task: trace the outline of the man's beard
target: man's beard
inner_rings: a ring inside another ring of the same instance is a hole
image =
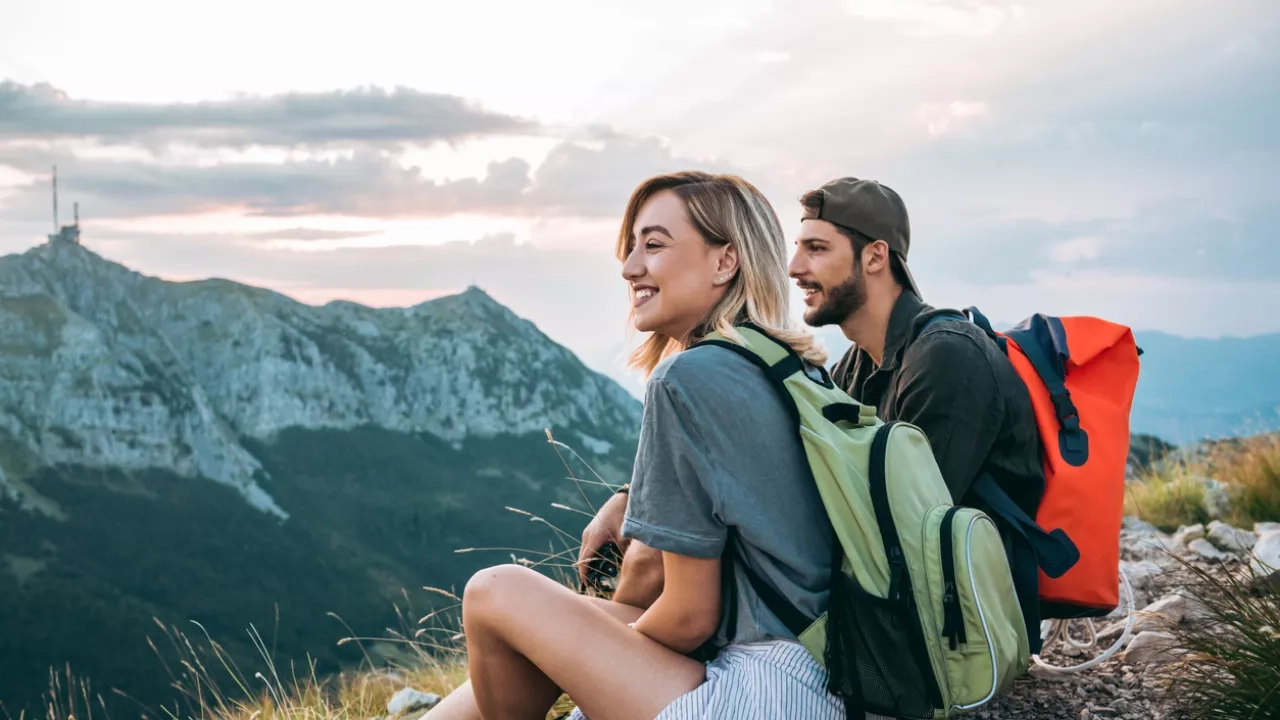
[[[824,293],[824,303],[805,312],[804,321],[811,326],[816,327],[839,324],[858,311],[865,304],[867,297],[865,281],[860,270],[856,268],[849,278]]]

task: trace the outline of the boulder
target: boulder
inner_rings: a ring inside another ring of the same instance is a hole
[[[405,687],[394,694],[387,704],[388,717],[395,717],[406,713],[430,709],[439,703],[442,698],[434,693],[428,693]]]
[[[1280,531],[1272,531],[1259,538],[1252,550],[1251,567],[1261,578],[1266,578],[1280,574]]]
[[[1139,535],[1131,535],[1126,531],[1121,534],[1122,557],[1136,561],[1150,560],[1166,568],[1172,564],[1177,565],[1174,556],[1187,552],[1185,546],[1178,545],[1168,536],[1160,533]]]
[[[1177,654],[1173,652],[1177,641],[1174,635],[1162,632],[1145,631],[1132,638],[1123,654],[1123,662],[1130,665],[1161,664],[1173,661],[1177,658]]]
[[[1206,560],[1217,561],[1222,561],[1228,559],[1228,555],[1217,548],[1207,540],[1203,538],[1198,538],[1188,543],[1188,548]]]
[[[1260,536],[1274,532],[1280,531],[1280,522],[1256,522],[1253,530],[1257,536],[1262,537]]]
[[[1135,562],[1121,561],[1120,568],[1128,579],[1132,588],[1136,591],[1144,589],[1152,578],[1166,572],[1161,566],[1150,560],[1142,560]]]
[[[1194,540],[1203,538],[1205,534],[1205,527],[1198,523],[1194,525],[1181,527],[1173,536],[1172,540],[1175,545],[1182,546],[1186,546]]]
[[[1253,531],[1237,529],[1226,523],[1214,520],[1207,529],[1207,537],[1212,544],[1225,551],[1236,553],[1246,553],[1252,549],[1256,543],[1258,538]]]
[[[1172,594],[1165,596],[1135,613],[1134,624],[1131,632],[1135,635],[1150,631],[1157,631],[1167,627],[1171,624],[1178,624],[1191,617],[1196,615],[1196,607],[1193,600],[1181,594]],[[1122,615],[1120,620],[1108,626],[1098,633],[1098,639],[1105,641],[1119,637],[1123,632],[1128,620]]]
[[[1124,516],[1122,519],[1122,530],[1137,535],[1147,535],[1159,533],[1159,529],[1153,525],[1134,516]]]

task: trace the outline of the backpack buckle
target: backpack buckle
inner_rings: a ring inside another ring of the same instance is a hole
[[[1053,403],[1057,417],[1063,426],[1073,430],[1079,427],[1078,411],[1071,400],[1068,392],[1064,389],[1061,393],[1055,393],[1050,396]]]

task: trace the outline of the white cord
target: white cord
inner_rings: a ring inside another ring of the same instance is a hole
[[[1126,645],[1131,635],[1135,619],[1134,595],[1126,574],[1122,568],[1120,575],[1123,587],[1127,598],[1128,616],[1125,628],[1120,638],[1104,653],[1082,664],[1070,667],[1055,666],[1044,662],[1039,655],[1033,655],[1032,659],[1038,666],[1052,672],[1064,674],[1083,671],[1104,662]],[[1088,642],[1084,643],[1073,640],[1067,630],[1067,621],[1059,620],[1045,621],[1041,623],[1042,642],[1045,646],[1060,636],[1069,644],[1080,649],[1090,649],[1096,645],[1097,635],[1092,619],[1088,619],[1090,638]]]

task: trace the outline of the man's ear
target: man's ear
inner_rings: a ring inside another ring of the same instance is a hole
[[[890,271],[889,258],[889,248],[886,242],[882,240],[876,240],[865,247],[863,253],[863,266],[868,274],[872,274]]]

